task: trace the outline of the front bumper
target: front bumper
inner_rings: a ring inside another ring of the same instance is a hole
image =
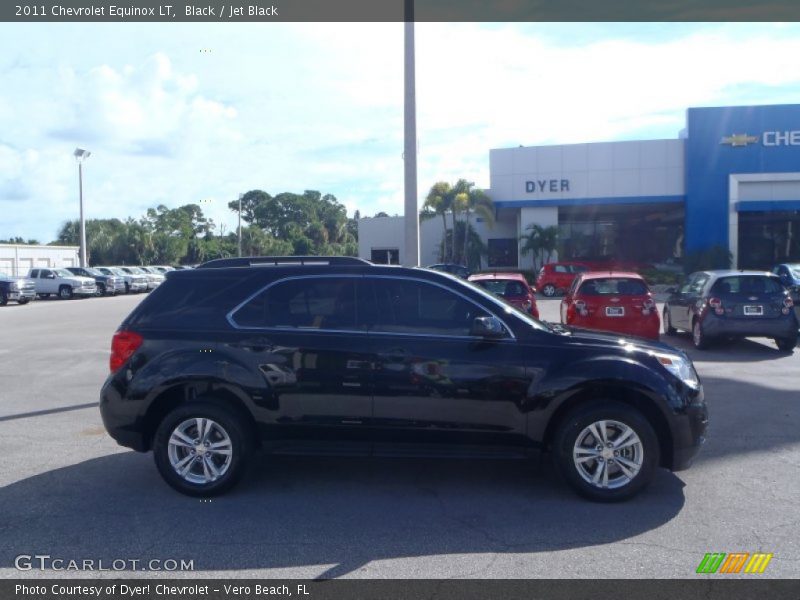
[[[706,315],[702,322],[703,331],[705,335],[710,337],[729,336],[753,337],[788,338],[797,335],[798,326],[797,319],[792,311],[788,315],[777,317],[760,318],[719,317],[711,313]]]
[[[97,291],[96,284],[91,286],[86,286],[76,287],[72,289],[73,295],[84,296],[91,296],[96,295]]]
[[[688,469],[705,442],[705,436],[709,422],[708,409],[704,399],[704,393],[702,387],[692,394],[686,407],[675,415],[671,424],[673,448],[671,463],[669,467],[673,472]]]
[[[34,287],[34,289],[24,290],[11,290],[6,294],[9,300],[19,301],[21,299],[33,300],[36,296],[36,292]]]
[[[146,284],[146,289],[151,290],[152,290],[158,287],[161,283],[161,281],[148,281],[147,286]]]
[[[129,284],[130,291],[144,291],[148,289],[148,285],[147,282],[141,281],[136,281]]]

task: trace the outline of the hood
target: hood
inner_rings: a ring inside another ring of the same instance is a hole
[[[610,348],[621,349],[629,345],[646,351],[663,352],[685,356],[683,351],[667,344],[647,339],[613,333],[606,333],[574,327],[561,325],[560,327],[568,332],[565,336],[568,345],[591,346],[601,348]]]

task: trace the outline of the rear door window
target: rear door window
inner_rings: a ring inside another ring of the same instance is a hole
[[[272,328],[287,328],[329,330],[357,330],[356,286],[357,278],[333,277],[322,278],[300,278],[283,281],[272,285],[239,308],[231,317],[238,327]]]

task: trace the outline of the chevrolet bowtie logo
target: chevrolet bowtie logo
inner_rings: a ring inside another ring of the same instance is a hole
[[[745,134],[733,134],[733,135],[722,138],[720,144],[728,144],[733,147],[745,146],[749,144],[758,142],[758,136],[752,136]]]

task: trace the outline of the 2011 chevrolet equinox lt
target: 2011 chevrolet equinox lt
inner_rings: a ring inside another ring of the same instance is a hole
[[[209,496],[227,491],[241,478],[250,454],[258,448],[283,453],[311,451],[411,455],[527,456],[549,449],[562,476],[578,493],[593,500],[612,501],[630,498],[648,484],[659,466],[675,471],[687,468],[702,443],[708,417],[701,384],[688,356],[664,344],[544,324],[465,280],[430,270],[375,265],[352,257],[267,257],[215,260],[189,271],[175,271],[126,318],[112,340],[111,372],[102,389],[100,408],[106,429],[119,444],[144,452],[152,449],[158,470],[169,485],[188,495]]]

